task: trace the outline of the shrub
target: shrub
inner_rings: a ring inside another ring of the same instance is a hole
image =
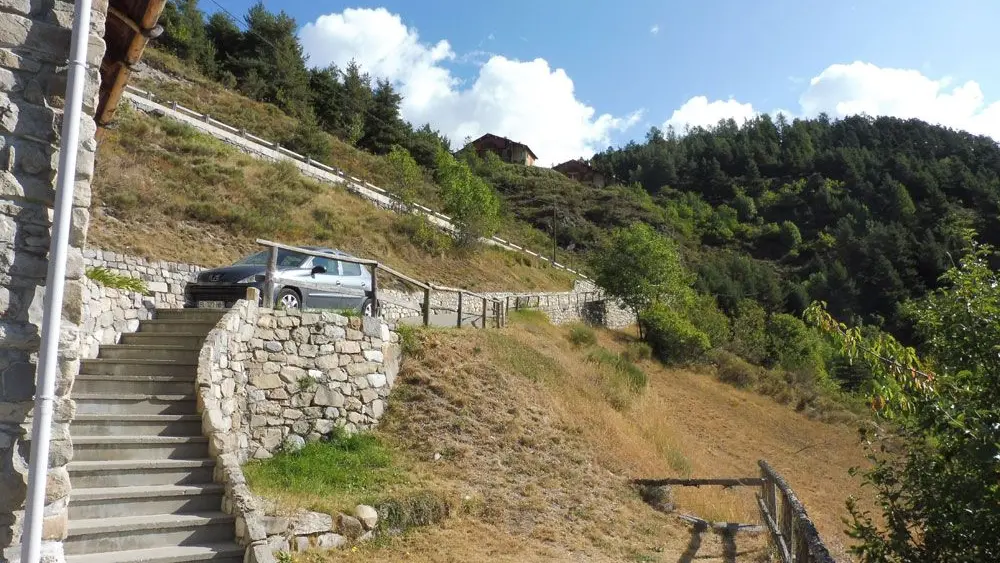
[[[710,295],[703,294],[696,297],[689,307],[688,317],[696,328],[707,335],[712,347],[719,347],[725,345],[730,339],[730,327],[729,318],[719,308],[714,297]]]
[[[436,227],[423,215],[404,214],[393,221],[393,229],[407,239],[416,246],[429,253],[441,255],[453,249],[455,241],[451,236]]]
[[[715,350],[710,353],[710,359],[715,365],[717,378],[721,381],[739,387],[752,387],[759,381],[762,368],[752,365],[737,355],[726,350]]]
[[[648,343],[638,341],[628,343],[622,356],[629,361],[633,362],[637,362],[650,359],[652,356],[652,350]]]
[[[767,317],[764,308],[756,301],[749,299],[743,299],[736,303],[735,313],[732,322],[732,336],[728,349],[752,363],[757,364],[763,363],[768,353]]]
[[[666,362],[682,362],[694,360],[704,354],[711,346],[709,338],[705,333],[697,329],[692,323],[677,312],[664,305],[655,305],[642,313],[640,320],[645,328],[646,334],[646,339],[659,359]]]
[[[645,373],[628,359],[621,355],[611,352],[605,348],[599,347],[588,355],[588,361],[594,362],[611,368],[617,377],[630,391],[638,393],[645,389],[648,383],[648,379]]]
[[[102,267],[97,267],[86,270],[86,276],[96,282],[104,286],[109,288],[138,293],[145,295],[150,293],[146,282],[140,279],[115,273]]]
[[[399,324],[395,330],[399,334],[401,350],[404,355],[416,357],[422,356],[423,350],[423,343],[417,328],[407,325]]]
[[[829,348],[817,333],[805,325],[803,321],[791,315],[785,314],[777,314],[772,316],[768,324],[768,332],[771,363],[790,371],[803,373],[815,379],[825,379],[827,375],[825,364],[824,352]]]
[[[581,347],[594,345],[596,342],[596,334],[592,328],[582,324],[575,324],[570,327],[569,336],[569,340],[576,346]]]

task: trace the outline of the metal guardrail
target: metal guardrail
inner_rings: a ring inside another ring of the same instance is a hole
[[[157,101],[154,93],[127,84],[126,89],[127,97],[140,99],[148,103],[156,104],[197,121],[258,145],[262,148],[273,151],[286,158],[297,161],[303,165],[337,177],[339,182],[346,184],[349,189],[371,201],[382,203],[377,198],[366,192],[374,192],[387,201],[392,209],[404,209],[411,208],[428,218],[433,219],[432,223],[452,234],[457,231],[454,220],[450,217],[418,203],[408,205],[390,192],[361,179],[354,177],[335,167],[329,166],[283,147],[277,142],[258,137],[243,129],[232,126],[212,118],[209,114],[203,114],[173,101]],[[585,280],[592,281],[587,276],[526,247],[515,244],[498,236],[494,235],[488,238],[484,237],[480,241],[514,252],[524,253]]]

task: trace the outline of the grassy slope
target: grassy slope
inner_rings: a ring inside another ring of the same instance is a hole
[[[422,358],[406,358],[386,419],[378,433],[410,476],[407,481],[384,489],[389,496],[430,489],[455,500],[457,516],[351,553],[308,556],[302,560],[525,561],[559,560],[680,561],[690,548],[691,532],[672,517],[654,511],[641,502],[626,480],[634,477],[755,475],[757,459],[765,458],[787,478],[806,505],[835,555],[842,555],[846,539],[841,532],[845,497],[859,488],[847,469],[863,462],[854,432],[849,426],[812,421],[773,400],[721,384],[709,376],[642,363],[650,381],[646,390],[622,404],[620,384],[608,369],[585,359],[590,351],[572,346],[567,330],[523,318],[504,331],[431,331],[424,334]],[[678,511],[716,520],[758,522],[751,490],[676,489]],[[373,496],[369,490],[365,495],[278,493],[281,503],[335,512]],[[740,561],[758,561],[766,553],[761,538],[739,537]],[[717,562],[723,554],[717,537],[707,533],[694,557]],[[597,344],[615,352],[622,350],[624,336],[602,331]]]
[[[156,258],[212,266],[230,263],[241,255],[260,249],[252,242],[259,237],[295,244],[329,244],[364,257],[375,257],[392,266],[422,278],[478,289],[566,289],[572,284],[569,275],[512,253],[495,250],[429,252],[415,243],[401,216],[384,211],[349,193],[304,178],[289,164],[275,164],[256,160],[187,126],[126,110],[120,113],[116,127],[106,132],[99,149],[93,192],[94,219],[90,229],[90,246]]]
[[[208,113],[214,118],[230,125],[244,128],[249,132],[265,139],[280,141],[289,137],[298,125],[298,121],[274,105],[255,101],[202,76],[197,70],[168,53],[154,49],[144,51],[144,63],[169,75],[167,79],[160,75],[139,74],[133,78],[134,85],[151,92],[164,100],[175,101],[184,106],[202,113]],[[395,189],[390,179],[390,169],[385,159],[357,148],[333,136],[323,133],[330,143],[331,153],[325,157],[312,155],[349,173],[391,191]],[[536,249],[550,248],[549,236],[523,222],[507,216],[499,234],[512,240]],[[417,191],[416,199],[426,206],[440,210],[438,188],[429,180]]]

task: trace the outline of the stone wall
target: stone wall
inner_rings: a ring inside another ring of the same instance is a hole
[[[118,344],[123,333],[135,332],[138,328],[140,320],[147,320],[153,318],[156,307],[156,298],[132,292],[107,287],[84,277],[82,325],[80,334],[81,356],[84,360],[98,357],[100,345]]]
[[[0,2],[0,130],[0,339],[0,554],[18,551],[26,490],[26,460],[39,345],[55,190],[74,4],[63,0]],[[73,456],[68,429],[75,407],[68,394],[79,367],[79,333],[83,307],[83,248],[86,242],[96,146],[94,113],[99,85],[99,68],[105,49],[103,39],[107,0],[96,0],[93,5],[80,136],[71,221],[72,225],[57,372],[56,391],[42,547],[44,560],[63,560],[62,543],[67,531],[67,507],[71,488],[65,465]]]
[[[387,398],[399,368],[400,352],[398,337],[384,321],[369,317],[344,317],[338,314],[263,310],[257,322],[257,329],[250,343],[253,359],[250,365],[247,395],[250,433],[249,450],[253,458],[267,458],[281,447],[297,449],[307,440],[317,440],[330,434],[339,425],[350,433],[374,427],[384,412]]]
[[[158,306],[162,308],[182,308],[184,303],[184,288],[186,283],[193,280],[195,275],[205,268],[194,265],[162,261],[151,261],[143,258],[97,249],[84,249],[83,254],[85,268],[104,268],[117,274],[140,279],[145,281]]]

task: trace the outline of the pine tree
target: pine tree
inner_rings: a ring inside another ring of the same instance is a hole
[[[403,98],[397,92],[388,79],[379,79],[373,94],[371,106],[366,114],[364,125],[364,134],[357,145],[376,154],[387,154],[391,149],[393,145],[401,144],[405,138],[406,126],[399,116],[399,106]]]
[[[360,66],[356,61],[351,60],[344,72],[343,91],[344,99],[343,109],[334,132],[340,137],[351,144],[356,144],[364,134],[365,119],[372,102],[371,80],[369,74],[361,72]]]

